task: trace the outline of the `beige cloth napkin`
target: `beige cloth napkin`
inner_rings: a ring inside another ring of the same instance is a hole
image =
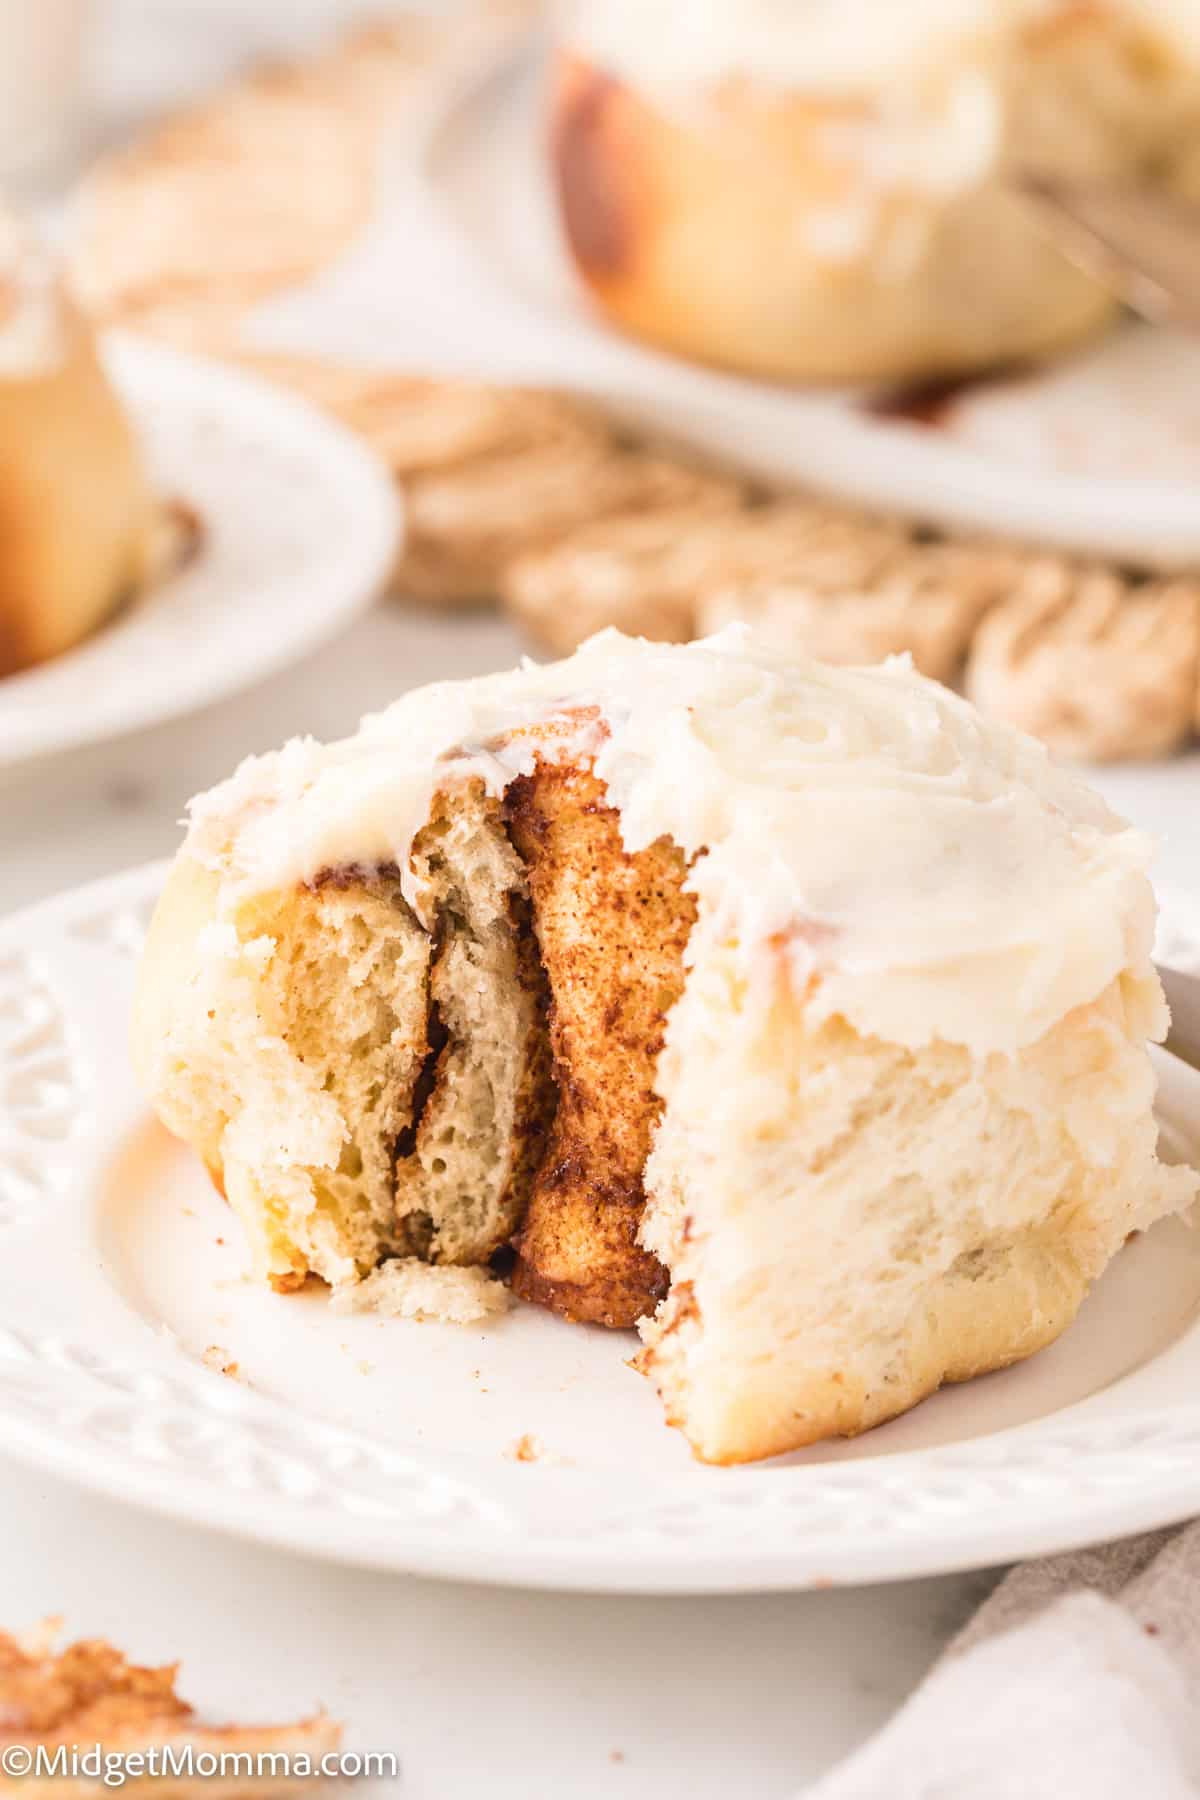
[[[1200,1800],[1200,1526],[1189,1527],[1023,1565],[1008,1575],[887,1727],[867,1745],[807,1792],[806,1800],[1061,1800]]]

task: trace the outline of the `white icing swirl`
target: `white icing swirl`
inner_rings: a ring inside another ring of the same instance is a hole
[[[689,880],[700,901],[699,933],[718,934],[741,947],[749,980],[771,983],[785,966],[801,988],[818,975],[810,1004],[821,1014],[842,1014],[860,1030],[914,1046],[941,1037],[984,1053],[1019,1049],[1125,972],[1161,1024],[1149,954],[1155,913],[1146,871],[1152,846],[1031,739],[983,719],[965,702],[912,672],[906,658],[855,671],[790,660],[736,627],[691,646],[660,646],[605,631],[564,662],[413,691],[340,744],[301,740],[242,765],[234,777],[194,803],[190,853],[222,873],[222,909],[231,916],[246,896],[311,878],[327,867],[395,863],[407,873],[412,838],[427,816],[433,791],[476,777],[496,796],[538,756],[594,757],[631,851],[667,834],[695,861]]]

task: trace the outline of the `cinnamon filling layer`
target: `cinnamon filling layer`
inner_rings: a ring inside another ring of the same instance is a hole
[[[618,815],[606,802],[604,786],[588,770],[542,763],[510,786],[506,801],[507,829],[526,867],[538,944],[551,995],[549,1022],[558,1106],[517,1240],[516,1292],[576,1320],[628,1327],[656,1306],[667,1287],[666,1271],[636,1240],[644,1199],[642,1177],[660,1107],[653,1084],[668,1011],[683,989],[683,952],[695,918],[695,901],[682,891],[687,866],[680,851],[663,840],[631,856],[622,845]]]
[[[413,845],[414,869],[432,896],[437,923],[425,966],[425,1054],[417,1040],[393,1156],[396,1249],[437,1263],[481,1263],[510,1241],[517,1255],[512,1281],[519,1294],[575,1320],[626,1328],[654,1309],[667,1289],[667,1272],[637,1241],[644,1200],[643,1173],[660,1107],[653,1083],[668,1012],[683,989],[683,953],[696,916],[695,901],[682,889],[688,868],[681,852],[664,839],[632,855],[622,845],[619,818],[591,769],[538,761],[532,773],[513,780],[502,803],[485,799],[480,788],[437,801],[432,819]],[[323,872],[313,887],[349,888],[380,872],[348,867]]]

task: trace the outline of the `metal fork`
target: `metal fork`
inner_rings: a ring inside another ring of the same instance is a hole
[[[1109,287],[1138,312],[1151,319],[1200,328],[1200,206],[1151,185],[1083,181],[1051,175],[1041,170],[1023,167],[1012,176],[1014,186],[1036,207],[1056,244],[1072,261]]]

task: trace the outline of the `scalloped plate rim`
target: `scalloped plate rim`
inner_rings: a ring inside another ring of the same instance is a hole
[[[712,1516],[706,1528],[679,1529],[678,1509],[697,1504],[682,1478],[664,1476],[635,1520],[626,1500],[586,1531],[571,1531],[572,1505],[592,1479],[585,1470],[488,1467],[484,1492],[477,1459],[411,1450],[302,1413],[199,1367],[137,1318],[124,1338],[145,1364],[112,1363],[108,1338],[89,1344],[82,1325],[78,1359],[58,1335],[44,1363],[29,1355],[37,1393],[65,1391],[62,1414],[22,1415],[10,1370],[25,1354],[10,1347],[30,1331],[29,1321],[12,1318],[0,1283],[0,1430],[9,1455],[115,1500],[309,1556],[360,1566],[509,1585],[583,1591],[676,1594],[773,1591],[906,1579],[1005,1562],[1170,1524],[1200,1509],[1200,1403],[1115,1415],[1110,1449],[1096,1451],[1106,1478],[1081,1506],[1078,1478],[1081,1440],[1104,1437],[1104,1420],[1073,1420],[1072,1409],[964,1441],[849,1462],[712,1472],[702,1505]],[[361,1509],[244,1490],[144,1453],[132,1467],[128,1451],[84,1442],[63,1423],[87,1414],[86,1376],[93,1367],[120,1376],[111,1386],[134,1415],[159,1387],[171,1387],[179,1420],[211,1438],[225,1419],[234,1434],[275,1456],[272,1439],[330,1456],[313,1478],[336,1480],[358,1460],[403,1473],[450,1512],[467,1511],[456,1527],[430,1520],[395,1494],[385,1503],[365,1489]],[[110,959],[129,981],[129,948],[80,934],[79,927],[151,903],[168,865],[156,862],[71,890],[0,921],[0,964],[25,958],[53,980],[56,947],[70,943],[72,954]],[[874,1536],[779,1527],[797,1493],[867,1490],[894,1516],[897,1498],[921,1493],[923,1481],[934,1499],[933,1513]],[[37,1279],[37,1230],[15,1225],[6,1236],[8,1272]],[[548,1529],[521,1506],[532,1475],[558,1505],[558,1524]],[[991,1480],[996,1490],[989,1509],[954,1497],[952,1484]],[[60,1254],[82,1263],[83,1233],[60,1239]],[[753,1536],[736,1527],[739,1506],[754,1495]],[[99,1075],[88,1104],[104,1118],[103,1070]],[[83,1164],[94,1129],[82,1129],[72,1154]],[[68,1217],[83,1197],[72,1190],[57,1201]],[[63,1001],[64,1041],[75,1028]]]

